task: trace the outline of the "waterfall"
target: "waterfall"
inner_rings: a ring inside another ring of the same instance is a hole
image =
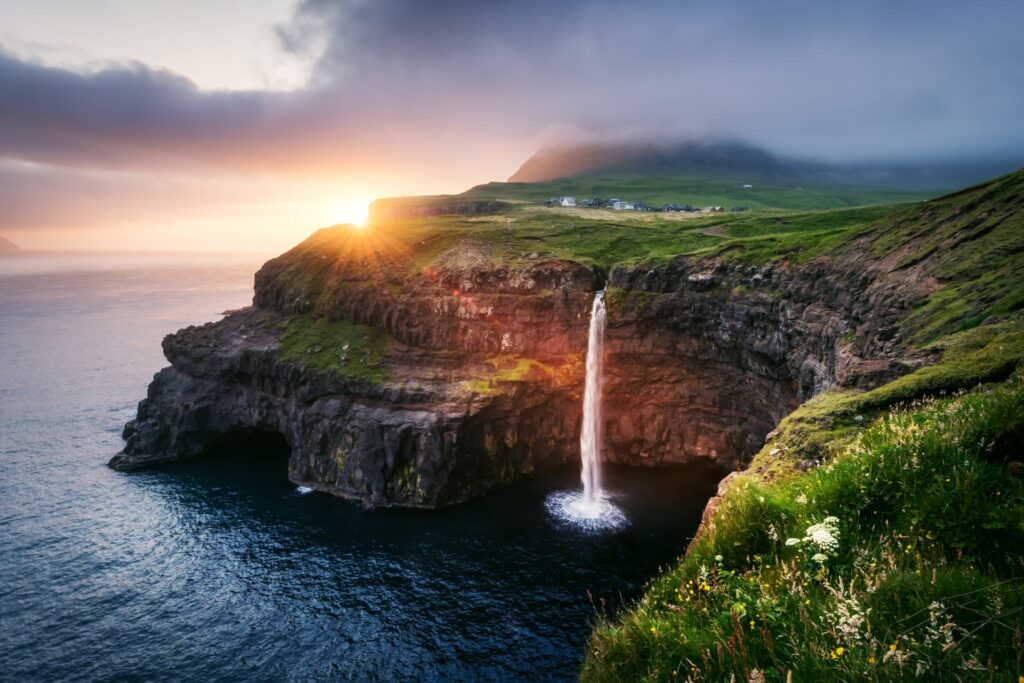
[[[544,505],[551,515],[561,522],[586,532],[607,532],[621,528],[628,523],[625,513],[612,501],[617,495],[603,490],[601,476],[602,428],[602,395],[604,340],[606,321],[605,290],[601,290],[595,294],[592,306],[588,337],[582,425],[580,441],[582,490],[556,491],[548,496]]]
[[[602,496],[600,468],[602,437],[601,401],[602,397],[604,340],[604,335],[606,320],[605,291],[596,292],[593,302],[589,327],[582,427],[580,443],[581,449],[581,476],[583,487],[583,503],[589,505],[598,501]]]

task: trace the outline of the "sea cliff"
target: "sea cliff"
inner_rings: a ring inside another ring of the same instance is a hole
[[[156,376],[135,420],[125,428],[126,447],[110,464],[124,470],[201,455],[225,439],[243,433],[281,434],[290,448],[288,472],[294,482],[373,506],[435,507],[467,500],[512,480],[578,457],[579,408],[588,311],[596,290],[609,289],[605,408],[605,459],[634,466],[709,460],[725,471],[744,468],[775,426],[803,401],[830,388],[871,389],[936,358],[912,342],[921,326],[908,312],[923,310],[942,285],[936,273],[948,264],[941,248],[912,259],[911,243],[880,253],[879,242],[892,237],[880,222],[842,231],[843,240],[823,250],[820,243],[762,255],[763,241],[718,239],[712,247],[672,256],[634,258],[598,260],[587,253],[588,230],[612,231],[620,241],[648,227],[549,225],[536,237],[537,216],[423,217],[414,212],[404,217],[378,220],[365,229],[345,225],[321,230],[287,253],[266,263],[256,275],[253,305],[212,324],[184,329],[163,340],[170,366]]]

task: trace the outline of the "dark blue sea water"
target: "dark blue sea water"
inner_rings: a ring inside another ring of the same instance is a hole
[[[0,680],[549,680],[575,677],[597,605],[615,606],[638,595],[644,582],[683,550],[713,485],[707,472],[611,470],[606,480],[631,522],[623,531],[593,536],[560,526],[543,509],[549,492],[579,485],[572,467],[518,484],[476,502],[437,512],[392,511],[371,513],[325,495],[301,495],[287,480],[283,458],[236,452],[134,474],[111,472],[104,462],[121,447],[120,433],[154,372],[163,366],[160,338],[181,326],[216,319],[222,311],[248,304],[256,257],[79,257],[67,256],[0,258]]]

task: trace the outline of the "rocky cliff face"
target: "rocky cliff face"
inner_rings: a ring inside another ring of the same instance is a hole
[[[886,270],[852,254],[844,260],[825,259],[797,266],[783,263],[760,266],[731,265],[715,261],[680,259],[655,268],[617,268],[610,275],[613,298],[608,336],[607,458],[624,463],[684,462],[697,457],[710,458],[730,469],[740,469],[763,443],[766,434],[797,404],[833,385],[871,387],[901,374],[922,360],[907,357],[899,343],[899,314],[928,291],[917,279],[890,281]]]
[[[844,258],[756,267],[685,258],[655,267],[615,267],[610,274],[569,260],[495,258],[484,245],[461,239],[424,256],[432,244],[391,239],[383,227],[374,238],[342,227],[319,232],[294,250],[267,263],[257,275],[254,306],[207,325],[167,336],[163,348],[171,365],[156,376],[135,420],[125,428],[126,447],[110,464],[121,470],[201,455],[222,439],[237,433],[271,432],[283,435],[290,448],[288,471],[292,481],[373,506],[434,507],[463,501],[523,475],[578,458],[579,412],[590,300],[597,289],[609,286],[605,405],[606,459],[629,464],[681,463],[704,457],[732,470],[744,465],[777,422],[802,400],[832,384],[871,385],[907,369],[900,348],[899,314],[929,291],[928,278],[897,276],[882,262],[859,257],[855,245]]]

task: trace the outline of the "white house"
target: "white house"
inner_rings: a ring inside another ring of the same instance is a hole
[[[754,187],[750,184],[745,184],[741,187],[744,189],[751,189]]]
[[[574,197],[561,197],[561,206],[568,207],[576,207],[576,201]]]
[[[617,200],[612,203],[612,208],[616,210],[634,210],[634,204],[625,201]]]

